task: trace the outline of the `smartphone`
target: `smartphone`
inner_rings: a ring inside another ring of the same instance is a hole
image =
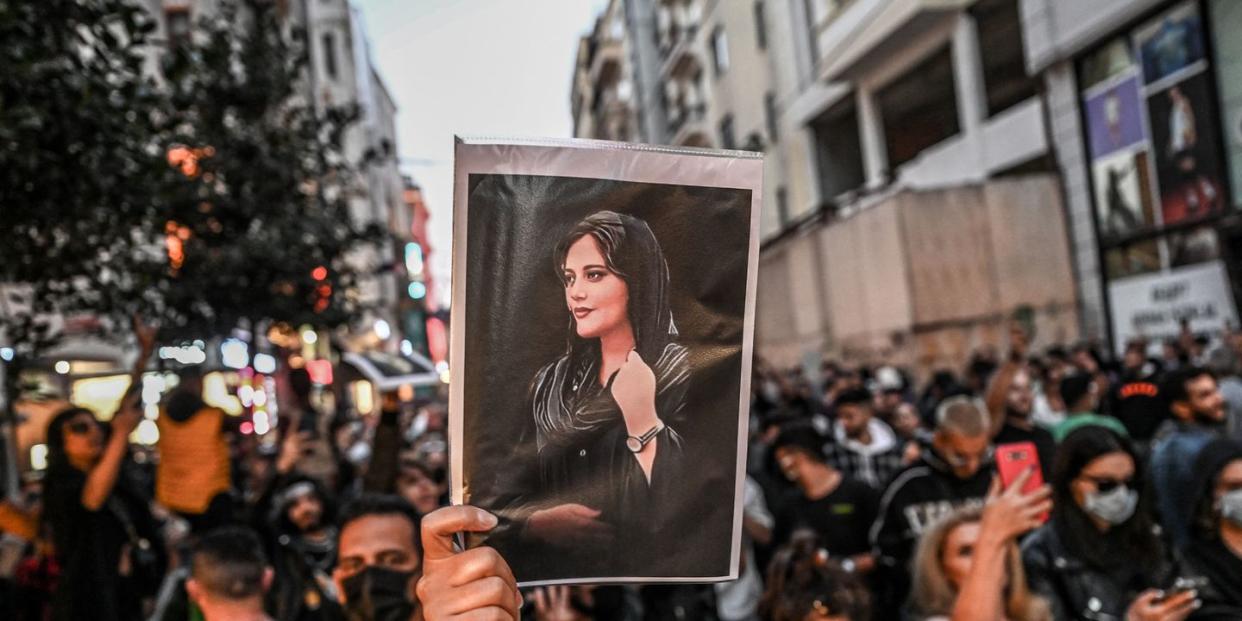
[[[1003,487],[1007,489],[1021,474],[1029,469],[1033,469],[1032,474],[1023,487],[1022,492],[1027,493],[1033,492],[1043,485],[1042,473],[1038,455],[1035,445],[1030,442],[999,444],[996,449],[996,458],[997,468]]]
[[[1201,591],[1207,587],[1209,582],[1207,578],[1203,576],[1195,576],[1191,577],[1183,576],[1179,576],[1170,587],[1164,590],[1164,595],[1156,601],[1157,603],[1165,601],[1182,593],[1192,590]]]

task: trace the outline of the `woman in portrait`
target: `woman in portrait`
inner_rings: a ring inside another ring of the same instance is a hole
[[[688,351],[676,343],[677,332],[670,307],[669,271],[658,241],[644,220],[610,211],[600,211],[575,224],[554,248],[554,267],[563,288],[568,330],[566,351],[535,373],[530,391],[538,474],[537,491],[524,501],[522,539],[552,546],[562,553],[554,562],[555,572],[591,576],[592,567],[652,567],[661,543],[672,536],[672,511],[688,479],[683,459],[683,439],[676,430],[684,404],[689,376]]]

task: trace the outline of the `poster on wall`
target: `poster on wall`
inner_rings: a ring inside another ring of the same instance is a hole
[[[1145,83],[1150,86],[1188,69],[1205,59],[1204,39],[1198,9],[1194,2],[1186,2],[1157,17],[1134,33],[1135,44],[1138,49]]]
[[[1104,238],[1118,238],[1154,226],[1154,210],[1152,205],[1147,152],[1143,151],[1135,152],[1123,151],[1096,160],[1092,166],[1094,178],[1095,200],[1100,233]]]
[[[1222,162],[1218,147],[1218,130],[1215,118],[1208,72],[1199,73],[1150,94],[1148,100],[1155,168],[1157,173],[1163,222],[1166,226],[1220,214],[1225,202]]]
[[[1216,52],[1214,62],[1221,107],[1221,118],[1225,128],[1224,133],[1230,178],[1234,189],[1235,207],[1242,206],[1242,37],[1236,36],[1242,29],[1242,3],[1232,0],[1213,0],[1209,5],[1209,21],[1217,35],[1213,39]]]
[[[1182,320],[1187,320],[1193,333],[1217,333],[1229,325],[1237,325],[1237,311],[1229,286],[1224,265],[1219,260],[1169,271],[1117,280],[1109,284],[1110,302],[1115,345],[1120,350],[1131,340],[1141,337],[1154,342],[1178,337]]]
[[[1139,80],[1138,75],[1131,75],[1119,81],[1092,90],[1093,94],[1085,99],[1091,155],[1094,159],[1104,157],[1121,149],[1134,146],[1146,140]]]
[[[615,582],[700,582],[736,579],[739,571],[742,499],[749,406],[763,159],[756,153],[656,147],[597,141],[501,141],[458,139],[455,167],[452,357],[458,370],[450,387],[451,499],[488,509],[501,523],[480,541],[502,552],[522,585]]]

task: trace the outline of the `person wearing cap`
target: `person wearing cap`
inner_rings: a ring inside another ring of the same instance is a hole
[[[832,426],[833,441],[825,446],[826,458],[828,462],[857,481],[877,490],[882,490],[895,473],[904,466],[903,455],[904,447],[888,424],[874,417],[872,394],[863,387],[842,392],[837,398],[835,404],[835,421]]]
[[[1096,413],[1100,401],[1098,384],[1093,375],[1085,373],[1075,373],[1062,378],[1060,385],[1060,395],[1066,407],[1068,414],[1064,420],[1052,429],[1053,438],[1059,445],[1073,430],[1086,425],[1097,425],[1105,427],[1124,437],[1130,437],[1123,423],[1114,417]]]
[[[1179,575],[1201,577],[1207,579],[1199,588],[1203,606],[1191,619],[1242,619],[1242,442],[1228,439],[1216,439],[1204,447],[1195,463],[1191,492],[1192,504],[1188,507],[1190,528],[1188,543],[1182,550]]]

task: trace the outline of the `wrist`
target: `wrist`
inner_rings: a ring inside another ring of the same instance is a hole
[[[637,436],[645,433],[659,424],[659,419],[653,403],[639,408],[634,408],[632,412],[623,412],[628,435]]]

